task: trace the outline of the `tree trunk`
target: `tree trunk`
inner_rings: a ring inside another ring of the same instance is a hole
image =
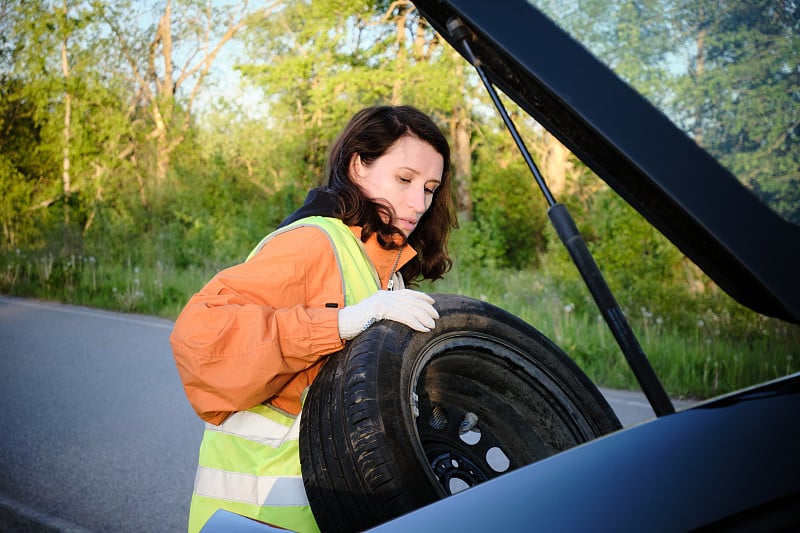
[[[469,126],[469,113],[460,105],[450,117],[449,126],[453,149],[452,157],[453,161],[453,179],[456,190],[457,202],[457,209],[461,218],[468,221],[473,219],[472,178],[472,151]],[[462,65],[457,68],[463,70]]]
[[[557,198],[565,191],[568,171],[571,166],[569,159],[570,152],[554,137],[550,133],[545,133],[543,137],[544,145],[544,154],[543,161],[544,173],[543,175],[553,196]]]
[[[172,154],[185,139],[191,123],[192,105],[215,59],[224,45],[244,26],[248,16],[263,15],[280,6],[277,2],[248,13],[248,2],[242,2],[237,16],[230,16],[226,27],[216,43],[209,42],[213,35],[207,30],[213,25],[214,9],[209,1],[195,31],[201,39],[181,69],[175,70],[173,34],[171,19],[171,1],[167,0],[153,39],[150,44],[146,77],[136,79],[148,99],[154,126],[150,136],[156,143],[156,164],[155,173],[158,183],[166,180]],[[175,100],[179,87],[193,83],[188,91],[188,97],[179,113],[175,113]],[[162,66],[163,75],[159,76],[159,70],[156,66],[157,60]],[[193,59],[199,55],[202,59]]]
[[[695,75],[695,79],[697,84],[701,83],[701,80],[704,74],[705,68],[705,42],[707,30],[703,29],[698,32],[696,41],[697,47],[697,57]],[[698,106],[695,113],[694,138],[697,144],[702,146],[703,140],[702,109]]]
[[[155,129],[151,135],[156,139],[156,165],[155,174],[158,182],[165,182],[171,159],[171,148],[168,136],[169,128],[172,122],[172,116],[175,85],[173,79],[172,43],[171,26],[171,2],[167,0],[164,13],[158,23],[156,33],[150,47],[149,74],[155,85],[155,90],[152,94],[151,105],[155,125]],[[159,47],[161,59],[163,66],[163,79],[158,79],[156,64],[156,53]]]
[[[407,66],[407,52],[405,44],[405,31],[406,21],[410,11],[409,5],[404,2],[395,2],[398,13],[395,19],[395,32],[396,54],[395,64],[396,76],[395,75],[392,91],[392,104],[396,105],[400,104],[402,99],[403,79],[403,73]],[[390,14],[392,9],[390,8]]]
[[[70,164],[71,156],[70,152],[71,134],[71,123],[72,97],[70,93],[70,73],[68,59],[68,33],[67,0],[64,0],[62,5],[63,25],[63,37],[61,43],[61,65],[64,78],[65,93],[64,104],[63,140],[62,155],[62,184],[64,199],[64,223],[66,227],[70,221],[70,215],[69,206],[72,189],[71,185]]]

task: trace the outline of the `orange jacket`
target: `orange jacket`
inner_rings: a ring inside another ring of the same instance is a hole
[[[233,412],[243,410],[268,400],[274,406],[294,415],[300,414],[300,396],[317,375],[325,356],[341,349],[345,345],[338,332],[338,310],[345,304],[339,267],[328,237],[317,227],[302,226],[275,236],[249,261],[221,271],[199,292],[191,298],[177,320],[170,339],[178,371],[188,399],[198,416],[212,424],[219,424]],[[363,245],[380,278],[382,288],[386,288],[399,251],[381,249],[374,235]],[[400,253],[398,269],[417,254],[411,247],[405,246]],[[355,235],[360,238],[361,228],[351,227]]]

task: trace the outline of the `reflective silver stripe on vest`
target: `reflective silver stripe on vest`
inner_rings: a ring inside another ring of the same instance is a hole
[[[309,505],[301,476],[259,476],[225,471],[200,466],[196,474],[194,492],[199,495],[222,500],[233,501],[261,506],[305,506]]]
[[[230,415],[220,426],[207,423],[205,429],[209,431],[214,431],[229,434],[275,448],[279,447],[289,440],[297,440],[299,436],[299,415],[290,428],[261,415],[247,411],[241,411]]]

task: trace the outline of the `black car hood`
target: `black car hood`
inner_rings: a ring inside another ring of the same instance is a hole
[[[463,56],[464,52],[447,31],[447,21],[458,16],[474,35],[470,45],[491,81],[557,138],[731,296],[754,311],[800,324],[800,288],[795,274],[800,253],[800,226],[786,222],[763,204],[727,170],[676,126],[664,115],[532,5],[523,0],[488,2],[484,0],[413,0],[421,15]]]

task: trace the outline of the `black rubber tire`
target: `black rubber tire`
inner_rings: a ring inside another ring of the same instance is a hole
[[[596,387],[565,353],[529,324],[499,308],[474,299],[452,295],[433,295],[440,317],[433,332],[419,333],[393,321],[379,322],[347,344],[346,348],[330,357],[311,386],[304,405],[300,429],[300,451],[303,480],[315,518],[322,531],[340,532],[364,530],[462,489],[621,428],[618,419]],[[474,428],[462,435],[458,427],[473,424],[469,412],[478,417]]]

